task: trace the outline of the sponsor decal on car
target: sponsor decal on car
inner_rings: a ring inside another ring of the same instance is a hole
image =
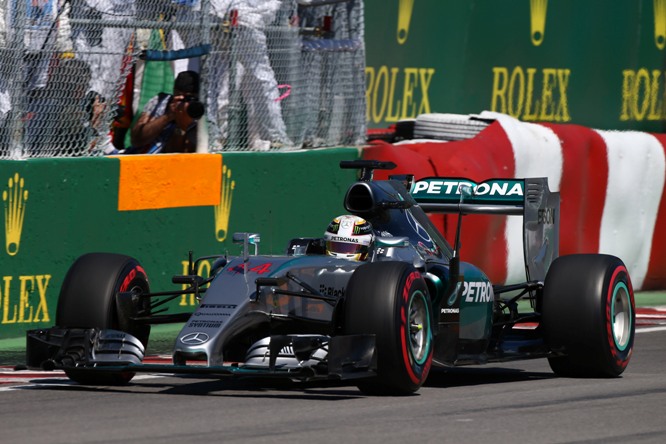
[[[345,288],[340,288],[330,287],[323,284],[321,284],[319,288],[319,292],[320,294],[325,296],[340,297],[344,296],[345,292]]]
[[[255,265],[247,269],[248,272],[259,274],[264,274],[269,272],[273,264],[271,263],[263,263],[258,265]],[[242,263],[228,269],[228,272],[234,274],[244,273],[246,266],[250,265]]]
[[[545,208],[543,209],[539,209],[537,213],[537,223],[545,225],[551,225],[555,223],[555,208]]]
[[[144,270],[141,266],[136,266],[127,274],[123,280],[119,289],[122,292],[128,291],[129,287],[133,280],[137,277],[137,273],[142,274],[145,278],[146,274]]]
[[[490,282],[482,281],[475,282],[463,282],[463,301],[470,303],[479,303],[492,302],[494,299],[494,294],[492,286]]]
[[[215,329],[220,328],[224,321],[202,320],[200,321],[198,320],[194,321],[190,321],[187,325],[188,328],[204,328]]]
[[[200,308],[225,309],[234,310],[238,307],[237,306],[236,304],[202,304],[201,303]]]
[[[459,308],[441,308],[440,314],[456,314],[460,312]]]
[[[490,203],[494,202],[522,204],[524,196],[524,181],[512,179],[493,179],[478,183],[467,179],[445,178],[430,177],[419,180],[412,185],[411,195],[419,202],[442,203],[455,203],[460,202],[462,193],[466,195],[463,199],[466,203]]]
[[[199,345],[203,344],[209,340],[209,335],[205,333],[201,332],[195,332],[193,333],[189,333],[181,337],[180,340],[183,344],[190,345]]]
[[[192,316],[227,316],[227,317],[231,315],[231,313],[227,312],[202,312],[198,311],[194,313],[193,312]]]

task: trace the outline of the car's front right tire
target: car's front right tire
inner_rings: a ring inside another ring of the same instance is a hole
[[[376,342],[377,364],[377,378],[361,381],[358,386],[361,391],[368,394],[383,395],[399,395],[410,394],[418,390],[426,380],[431,366],[433,349],[432,308],[427,286],[420,272],[409,264],[401,262],[379,262],[361,265],[354,273],[347,287],[345,298],[345,334],[374,334]]]

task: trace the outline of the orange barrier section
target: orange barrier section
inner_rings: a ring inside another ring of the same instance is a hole
[[[118,211],[146,210],[155,209],[200,206],[213,206],[219,204],[222,173],[222,154],[161,154],[159,155],[136,155],[118,156],[120,163],[120,171],[118,195]]]

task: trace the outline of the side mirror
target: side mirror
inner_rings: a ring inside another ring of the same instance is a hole
[[[258,255],[258,248],[260,241],[260,234],[256,233],[238,232],[240,233],[234,233],[232,237],[233,244],[243,244],[243,256],[245,263],[249,257],[249,245],[254,245],[254,256]]]

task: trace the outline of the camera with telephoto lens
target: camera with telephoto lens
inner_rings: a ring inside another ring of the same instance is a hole
[[[185,95],[182,101],[184,103],[188,103],[187,112],[190,117],[194,119],[198,119],[202,117],[205,113],[205,109],[204,105],[197,97],[190,95]]]

